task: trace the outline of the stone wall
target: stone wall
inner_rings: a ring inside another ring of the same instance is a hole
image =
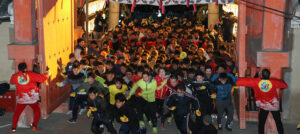
[[[0,24],[0,59],[0,82],[8,82],[11,76],[14,72],[15,68],[14,65],[13,60],[8,60],[8,58],[7,45],[11,42],[10,37],[10,35],[11,33],[13,37],[13,32],[9,32],[14,30],[9,30],[12,29],[13,25],[10,24],[10,22],[2,22],[4,23]]]

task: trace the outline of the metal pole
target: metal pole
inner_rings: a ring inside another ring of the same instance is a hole
[[[88,28],[88,20],[89,22],[88,18],[89,20],[89,15],[87,14],[89,14],[88,10],[88,6],[89,0],[86,0],[86,6],[85,4],[86,8],[85,21],[86,23],[85,28],[86,26],[85,31],[85,42],[88,43],[89,34],[88,31],[89,33]]]

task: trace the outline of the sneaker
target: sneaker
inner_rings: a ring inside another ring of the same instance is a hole
[[[167,119],[167,123],[170,125],[172,121],[172,117],[170,117]]]
[[[72,118],[73,119],[68,120],[67,122],[71,124],[76,124],[76,120]]]
[[[232,123],[230,123],[226,125],[226,129],[229,131],[232,131]]]
[[[31,127],[33,131],[38,131],[38,129],[36,125],[30,124],[30,128]]]
[[[161,130],[166,130],[166,129],[164,124],[161,124]]]
[[[211,116],[213,120],[217,120],[217,115],[216,114],[212,114]]]
[[[80,109],[79,115],[82,115],[86,110],[87,109]]]
[[[146,114],[143,114],[143,119],[145,120],[146,119],[147,121],[147,117]]]
[[[16,132],[16,128],[10,128],[10,130],[13,134],[14,133]]]
[[[153,133],[157,133],[158,132],[157,127],[153,127]]]
[[[222,130],[222,124],[218,124],[218,130]]]
[[[148,124],[151,128],[152,126],[153,125],[151,121],[148,121]]]
[[[67,112],[66,115],[71,115],[72,113],[71,109],[70,111]]]

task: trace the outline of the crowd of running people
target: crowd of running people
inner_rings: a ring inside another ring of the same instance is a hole
[[[114,31],[109,32],[105,36],[100,46],[95,40],[88,44],[79,38],[78,44],[75,48],[74,54],[69,54],[70,61],[63,72],[65,80],[56,85],[60,87],[67,85],[68,83],[72,84],[72,89],[70,93],[70,113],[72,113],[72,118],[68,121],[71,123],[76,123],[78,113],[80,114],[85,110],[86,102],[89,107],[88,114],[93,113],[92,131],[95,133],[102,133],[103,127],[99,129],[99,124],[105,125],[110,133],[117,133],[111,122],[115,119],[127,125],[121,127],[118,133],[125,133],[129,130],[133,133],[140,131],[145,127],[146,123],[152,127],[152,132],[157,134],[158,119],[160,119],[160,128],[165,131],[166,127],[165,122],[171,123],[172,116],[175,120],[175,123],[181,133],[209,133],[207,131],[214,133],[218,132],[212,123],[211,114],[217,113],[218,121],[218,129],[222,129],[222,124],[221,119],[226,109],[227,115],[227,119],[225,127],[228,131],[232,131],[233,111],[233,106],[231,102],[231,91],[236,79],[233,75],[235,71],[235,65],[233,59],[226,51],[226,47],[218,44],[221,34],[215,29],[205,29],[203,25],[193,24],[193,22],[182,19],[176,19],[171,18],[160,21],[149,22],[145,19],[140,22],[136,21],[129,22],[121,27],[116,27]],[[120,106],[122,102],[126,102],[124,106]]]
[[[136,20],[124,23],[120,26],[115,27],[114,31],[107,32],[102,39],[101,43],[94,41],[87,43],[83,39],[78,39],[74,52],[69,55],[69,63],[65,66],[61,66],[61,76],[64,77],[64,81],[55,83],[59,88],[71,84],[69,103],[69,113],[73,116],[67,122],[75,124],[79,115],[86,111],[88,117],[92,117],[92,122],[91,129],[93,133],[100,134],[104,132],[104,126],[111,134],[126,134],[130,132],[133,134],[146,133],[146,128],[153,128],[147,132],[158,133],[158,128],[166,131],[173,118],[179,131],[183,134],[195,133],[196,134],[215,134],[224,127],[228,131],[232,131],[233,119],[234,111],[232,103],[232,93],[237,80],[235,63],[233,57],[226,51],[228,46],[223,45],[222,40],[222,26],[206,29],[202,24],[195,24],[191,21],[184,19],[170,18],[166,18],[160,21],[148,21],[145,19],[140,22]],[[18,76],[24,76],[24,79],[31,77],[39,79],[33,82],[43,82],[48,78],[44,75],[33,76],[36,74],[25,74],[26,64],[20,64],[19,69],[20,73],[16,74],[15,78],[12,77],[11,84],[25,85],[17,81]],[[264,107],[264,104],[269,102],[262,101],[259,105],[266,110],[264,115],[260,118],[264,119],[267,114],[268,110],[274,111],[275,107]],[[243,85],[251,87],[247,81],[255,81],[251,79],[239,79],[238,85]],[[286,88],[286,84],[282,81],[269,80],[276,83],[272,86],[279,85],[277,88]],[[268,81],[270,74],[269,70],[264,70],[262,79]],[[117,133],[117,131],[114,125],[115,120],[122,124]],[[36,126],[38,119],[31,126],[37,130]],[[18,120],[18,113],[14,117],[14,123]],[[216,124],[213,123],[212,117],[216,117]],[[222,125],[222,118],[226,117],[226,121]],[[11,130],[15,132],[16,122]],[[264,95],[257,90],[256,94]],[[275,94],[270,93],[271,96],[276,98]],[[260,132],[262,128],[265,125],[260,125]],[[260,89],[253,86],[254,89]],[[280,129],[280,121],[278,124]]]

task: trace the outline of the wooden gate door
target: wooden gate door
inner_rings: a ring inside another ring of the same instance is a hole
[[[60,71],[59,67],[63,64],[67,64],[69,55],[73,49],[73,38],[74,22],[73,18],[74,14],[74,0],[46,0],[48,1],[41,0],[37,0],[37,13],[38,19],[37,23],[38,27],[39,56],[39,60],[41,67],[41,72],[45,72],[47,67],[48,67],[51,74],[51,78],[49,79],[48,84],[42,84],[40,92],[41,96],[41,106],[42,118],[47,118],[49,114],[68,98],[69,94],[70,87],[58,88],[55,83],[64,80],[60,75]]]

